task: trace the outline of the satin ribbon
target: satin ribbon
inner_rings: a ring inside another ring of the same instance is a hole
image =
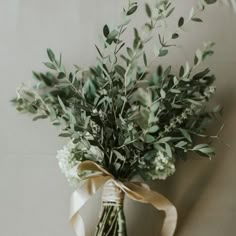
[[[177,222],[177,212],[175,207],[169,200],[159,193],[151,190],[147,185],[141,183],[131,182],[124,183],[116,180],[114,178],[110,173],[103,168],[97,164],[91,161],[84,161],[78,167],[80,171],[89,171],[96,172],[92,175],[86,176],[82,183],[79,187],[72,195],[71,199],[70,218],[70,222],[73,226],[77,236],[85,236],[85,228],[83,220],[80,214],[80,210],[101,187],[108,181],[112,181],[118,187],[131,199],[138,202],[144,203],[148,203],[152,205],[157,209],[165,212],[165,217],[162,228],[161,232],[161,236],[173,236],[176,228]]]

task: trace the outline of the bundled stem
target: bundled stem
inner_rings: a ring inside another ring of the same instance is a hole
[[[103,205],[102,206],[102,210],[98,224],[96,230],[95,236],[127,236],[126,223],[123,206],[124,196],[124,194],[120,188],[119,188],[112,180],[107,182],[104,186],[102,198]]]
[[[94,236],[127,236],[126,223],[123,207],[124,206],[116,205],[103,205],[103,207],[99,221],[97,226],[96,231]]]

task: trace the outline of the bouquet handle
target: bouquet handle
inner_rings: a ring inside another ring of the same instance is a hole
[[[115,180],[113,176],[99,165],[91,161],[85,161],[80,164],[78,168],[81,170],[93,171],[99,173],[92,175],[88,175],[85,179],[82,185],[72,194],[71,205],[70,221],[74,228],[78,236],[85,236],[85,229],[84,225],[83,220],[80,214],[80,210],[98,190],[106,184],[111,183],[119,189],[125,195],[131,199],[143,203],[148,203],[154,206],[158,210],[164,211],[166,216],[165,217],[161,233],[161,236],[173,236],[176,228],[177,222],[177,212],[175,207],[169,200],[159,193],[151,190],[147,185],[141,183],[131,182],[123,183],[119,181]],[[122,236],[126,236],[124,233]]]

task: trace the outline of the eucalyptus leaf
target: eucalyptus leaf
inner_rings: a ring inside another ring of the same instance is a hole
[[[146,3],[145,6],[146,13],[148,17],[151,17],[152,16],[152,12],[150,7],[148,3]]]
[[[138,7],[139,6],[135,5],[133,7],[129,9],[129,11],[125,14],[130,15],[131,15],[136,12],[136,11]]]
[[[103,33],[106,38],[107,38],[110,32],[108,25],[105,25],[103,28]]]
[[[146,136],[145,134],[144,141],[147,143],[153,143],[155,141],[155,137],[151,135],[147,134]]]
[[[199,22],[203,22],[203,20],[202,19],[193,17],[194,18],[191,18],[192,21]]]
[[[217,2],[217,0],[203,0],[208,4],[212,4]]]
[[[153,126],[150,128],[149,128],[148,132],[150,133],[154,133],[158,131],[159,129],[160,128],[156,125],[154,126]]]
[[[48,56],[51,62],[55,62],[55,54],[53,52],[49,47],[47,50],[47,52]]]
[[[48,68],[53,70],[57,70],[56,66],[54,64],[47,62],[45,62],[44,65]]]
[[[182,27],[184,24],[184,18],[182,17],[180,17],[178,23],[178,27]]]
[[[162,57],[167,55],[168,54],[168,50],[167,49],[163,49],[159,51],[159,56]]]

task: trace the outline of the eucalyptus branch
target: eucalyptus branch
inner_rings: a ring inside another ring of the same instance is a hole
[[[202,156],[209,157],[213,156],[215,152],[209,139],[222,141],[220,137],[224,126],[220,128],[216,135],[209,135],[203,134],[206,129],[205,124],[212,120],[221,109],[216,107],[212,109],[206,105],[216,91],[213,85],[215,78],[211,73],[209,68],[193,74],[199,65],[209,56],[213,54],[213,43],[205,44],[203,49],[198,49],[194,55],[193,65],[187,62],[185,67],[181,65],[178,73],[171,70],[171,64],[164,69],[156,60],[167,55],[170,47],[175,46],[174,40],[180,37],[181,28],[187,25],[190,21],[201,22],[193,7],[187,20],[182,15],[177,21],[177,29],[167,36],[168,27],[167,20],[172,14],[175,9],[170,0],[158,1],[152,7],[146,2],[145,7],[147,19],[141,29],[134,28],[134,36],[132,44],[126,47],[127,54],[120,54],[126,43],[123,37],[132,16],[138,8],[138,3],[128,0],[128,5],[122,11],[123,17],[120,25],[114,28],[105,24],[103,28],[102,46],[95,45],[97,51],[96,64],[86,69],[76,66],[76,71],[67,74],[63,65],[61,54],[58,60],[50,48],[47,52],[49,61],[43,64],[50,70],[45,73],[33,73],[38,85],[21,92],[13,102],[18,110],[36,114],[35,120],[50,117],[53,125],[58,125],[61,131],[59,136],[69,138],[69,142],[58,153],[57,158],[61,169],[70,182],[78,184],[81,176],[88,177],[87,171],[75,171],[82,162],[89,160],[101,165],[113,176],[120,181],[128,181],[137,174],[146,180],[165,179],[174,173],[176,168],[175,161],[178,157],[182,157],[189,152],[194,152]],[[95,235],[100,236],[120,235],[127,236],[124,214],[122,205],[104,205]],[[154,57],[149,59],[146,46],[158,37],[157,43],[158,49],[154,51]],[[216,2],[215,0],[200,0],[200,11],[204,10],[206,5]],[[195,136],[200,136],[206,143],[195,145]],[[123,59],[125,63],[119,63],[118,55]],[[156,70],[151,72],[155,64]]]
[[[53,124],[59,126],[63,132],[60,136],[70,138],[73,144],[72,149],[83,148],[76,160],[83,161],[91,158],[91,150],[99,150],[101,156],[93,159],[101,164],[102,157],[104,167],[109,169],[113,175],[121,179],[125,179],[136,173],[147,179],[164,179],[175,172],[175,157],[179,155],[179,151],[187,152],[190,148],[198,153],[208,156],[214,154],[209,145],[193,146],[192,138],[194,134],[189,132],[188,127],[193,127],[192,131],[200,134],[204,119],[208,114],[195,115],[208,101],[213,91],[207,91],[212,88],[214,76],[209,74],[209,68],[192,76],[194,71],[206,57],[213,54],[212,43],[205,45],[203,50],[197,50],[194,56],[194,63],[191,67],[187,62],[185,67],[181,66],[178,74],[172,72],[170,65],[163,71],[161,66],[157,65],[157,71],[151,74],[151,70],[157,59],[168,55],[170,47],[175,46],[174,40],[179,38],[181,29],[191,21],[198,22],[202,21],[192,9],[188,21],[183,17],[179,18],[177,22],[178,27],[168,37],[166,33],[168,25],[163,23],[171,16],[174,9],[171,0],[156,2],[155,7],[145,3],[146,19],[141,29],[134,28],[133,44],[126,48],[128,54],[124,55],[120,53],[126,42],[122,39],[132,16],[138,8],[138,3],[128,0],[128,5],[123,11],[123,20],[119,26],[112,28],[106,24],[103,28],[103,45],[100,50],[96,45],[98,53],[97,63],[86,71],[77,67],[75,72],[67,74],[62,64],[61,57],[57,60],[52,50],[47,50],[49,61],[45,63],[50,72],[35,74],[40,85],[32,89],[37,95],[44,88],[43,95],[39,97],[34,94],[33,98],[38,100],[39,105],[49,117],[57,117]],[[147,46],[157,35],[159,39],[158,48],[154,57],[149,59],[146,53]],[[14,101],[19,110],[35,112],[33,107],[27,106],[25,101]],[[99,233],[107,229],[104,235],[113,233],[116,226],[112,224],[110,230],[103,224],[98,229]],[[162,20],[162,33],[156,32]],[[120,64],[118,58],[119,54],[126,63]],[[68,153],[71,153],[71,144],[68,144]],[[143,79],[150,73],[148,80]],[[82,71],[78,78],[77,71]],[[129,168],[135,168],[131,173]]]

